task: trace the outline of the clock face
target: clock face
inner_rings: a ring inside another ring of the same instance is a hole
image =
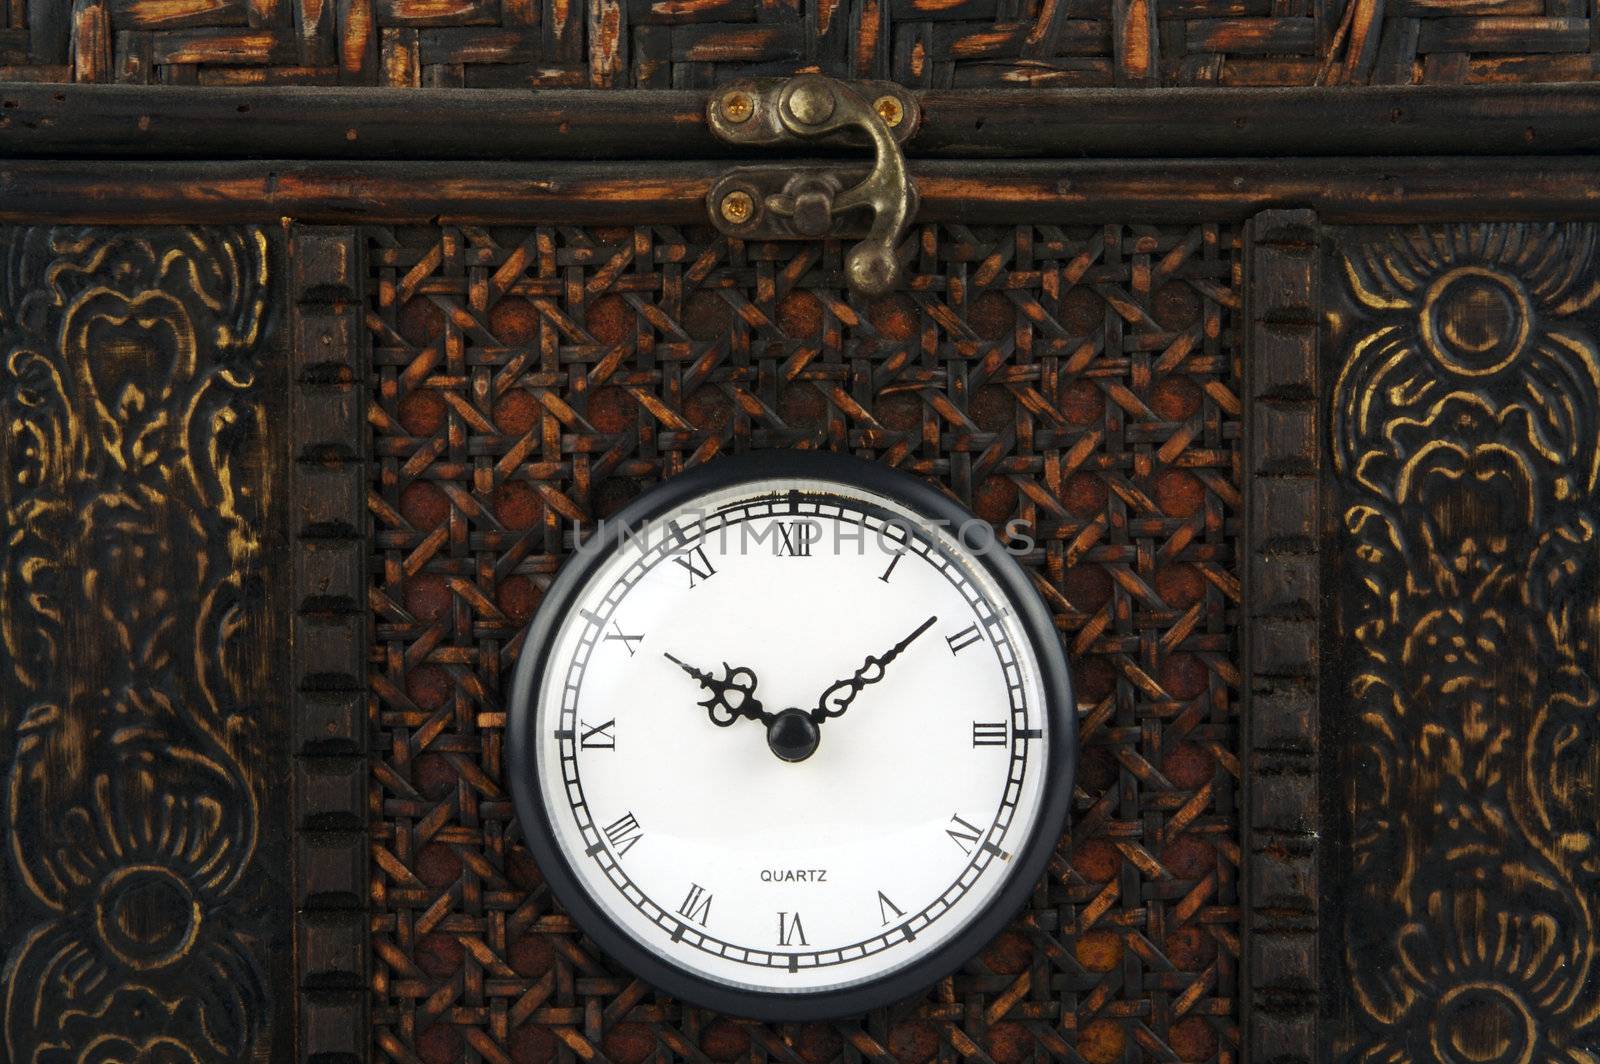
[[[732,1011],[781,1018],[838,1013],[912,992],[955,967],[1013,913],[1061,831],[1074,747],[1070,693],[1054,633],[1038,631],[1041,608],[980,521],[940,529],[950,505],[914,482],[847,458],[790,456],[713,464],[692,484],[673,483],[652,499],[583,554],[543,606],[518,676],[513,717],[514,784],[536,857],[586,930],[664,989]]]

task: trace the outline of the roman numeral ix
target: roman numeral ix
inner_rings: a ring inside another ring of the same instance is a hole
[[[580,749],[603,749],[614,750],[616,746],[614,731],[615,718],[591,727],[586,721],[580,721],[582,732],[580,743]]]

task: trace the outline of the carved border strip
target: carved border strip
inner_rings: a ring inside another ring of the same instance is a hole
[[[1318,1033],[1318,613],[1320,581],[1320,451],[1318,443],[1318,216],[1310,210],[1265,211],[1252,219],[1247,239],[1245,296],[1249,334],[1245,357],[1246,456],[1245,689],[1246,885],[1246,1008],[1250,1055],[1261,1061],[1315,1061],[1321,1058]]]
[[[367,900],[365,656],[367,652],[364,380],[367,361],[360,318],[361,249],[354,227],[294,227],[290,253],[293,265],[290,409],[291,482],[289,530],[293,563],[292,652],[296,813],[296,975],[299,992],[299,1059],[322,1062],[365,1059],[367,1037]]]

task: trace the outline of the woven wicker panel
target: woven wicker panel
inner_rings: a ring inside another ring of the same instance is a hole
[[[1597,72],[1590,5],[1582,0],[74,0],[0,0],[0,80],[101,81],[184,84],[335,84],[492,87],[704,87],[741,74],[817,69],[843,77],[891,77],[914,86],[1231,84],[1236,85],[1590,80]]]
[[[371,234],[373,636],[371,664],[374,1042],[378,1059],[441,1061],[645,1060],[918,1061],[1233,1061],[1239,1046],[1238,576],[1239,431],[1237,234],[1225,228],[949,228],[920,229],[908,290],[868,304],[843,292],[838,246],[737,244],[707,232],[666,228],[377,230]],[[556,904],[521,843],[502,769],[507,686],[529,616],[570,547],[573,527],[612,513],[654,482],[724,451],[799,446],[847,450],[920,473],[997,525],[1020,517],[1038,541],[1025,560],[1069,645],[1078,678],[1084,751],[1072,830],[1017,922],[960,973],[901,1006],[833,1023],[764,1026],[693,1009],[661,996],[606,960]]]

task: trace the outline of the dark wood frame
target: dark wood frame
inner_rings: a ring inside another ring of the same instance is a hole
[[[365,382],[367,359],[359,314],[365,276],[358,233],[351,227],[294,226],[290,235],[291,278],[288,533],[291,539],[291,716],[294,795],[297,1029],[301,1059],[358,1059],[364,1054],[368,993],[368,897],[366,661],[368,649]]]
[[[605,223],[621,210],[663,224],[690,224],[705,220],[704,197],[727,165],[710,162],[663,162],[644,180],[629,163],[115,162],[27,160],[0,163],[0,222],[65,216],[87,223],[225,223],[285,217],[312,224],[388,223],[435,219],[455,224],[516,222],[533,216],[557,224]],[[1300,207],[1316,209],[1324,222],[1344,224],[1446,220],[1580,220],[1600,217],[1600,158],[1527,155],[1515,158],[1316,159],[978,163],[929,161],[911,166],[921,199],[918,222],[1004,223],[1023,213],[1039,223],[1093,222],[1108,217],[1137,217],[1148,222],[1180,222],[1200,216],[1221,222],[1242,222],[1258,211]]]
[[[736,150],[712,134],[704,116],[708,93],[670,90],[546,90],[542,92],[294,88],[149,88],[135,85],[0,84],[0,158],[464,160],[500,161],[652,158],[729,159]],[[1220,88],[927,90],[916,93],[922,108],[920,124],[906,147],[908,156],[951,159],[1214,158],[1558,155],[1600,153],[1600,86],[1579,84],[1247,89]]]
[[[1319,867],[1316,841],[1319,823],[1319,617],[1321,588],[1319,324],[1319,219],[1313,210],[1264,211],[1251,220],[1246,235],[1244,401],[1247,405],[1243,565],[1245,703],[1243,717],[1244,782],[1245,906],[1241,1013],[1250,1052],[1264,1059],[1316,1061],[1323,1055],[1319,1032]]]

